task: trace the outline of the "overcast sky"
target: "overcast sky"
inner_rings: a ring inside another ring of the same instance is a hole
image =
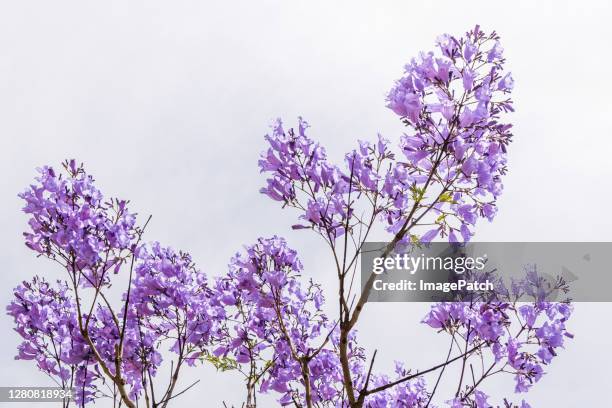
[[[612,164],[610,160],[612,113],[610,74],[611,5],[609,1],[475,1],[151,1],[54,1],[0,2],[0,255],[2,262],[0,305],[8,303],[13,286],[37,273],[53,279],[62,275],[51,263],[36,258],[23,245],[21,235],[26,223],[17,194],[33,179],[35,167],[72,157],[84,162],[106,194],[130,199],[140,215],[154,214],[147,237],[191,252],[201,268],[212,276],[222,274],[232,253],[259,236],[284,235],[305,261],[306,274],[322,282],[331,295],[335,291],[334,276],[324,245],[308,232],[289,230],[296,216],[257,193],[263,182],[256,165],[268,124],[279,115],[289,123],[301,114],[312,124],[311,135],[325,144],[331,157],[339,160],[360,139],[374,139],[378,132],[395,141],[404,130],[396,117],[384,105],[385,94],[412,55],[431,48],[437,35],[446,32],[459,35],[476,24],[499,31],[515,81],[515,139],[509,154],[510,170],[495,222],[477,226],[477,241],[609,241]],[[603,406],[610,383],[602,374],[612,365],[609,321],[611,305],[578,304],[569,328],[577,335],[528,397],[534,407]],[[418,324],[428,305],[369,304],[359,326],[360,338],[370,352],[377,347],[380,369],[388,368],[396,358],[415,368],[425,368],[443,359],[447,338]],[[223,399],[237,403],[242,387],[236,375],[215,375],[211,367],[191,370],[190,376],[204,381],[182,398],[182,407],[219,407]],[[19,340],[8,317],[1,315],[0,385],[46,385],[50,383],[31,363],[12,360]],[[484,388],[494,394],[506,388],[499,383]]]

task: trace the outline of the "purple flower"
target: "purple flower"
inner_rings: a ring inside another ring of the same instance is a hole
[[[43,279],[37,277],[15,289],[15,298],[6,310],[15,319],[16,329],[23,339],[17,358],[35,360],[40,369],[56,379],[63,386],[74,385],[77,391],[78,405],[83,406],[101,396],[100,386],[107,381],[126,388],[122,401],[128,405],[141,396],[144,384],[154,378],[163,359],[158,349],[166,344],[169,350],[176,358],[175,364],[193,365],[207,351],[211,333],[221,315],[213,316],[209,306],[210,294],[205,275],[197,269],[188,254],[163,247],[158,243],[144,245],[140,243],[145,228],[136,225],[136,215],[128,210],[126,200],[105,198],[95,185],[93,177],[71,159],[63,163],[63,173],[47,166],[40,169],[36,182],[19,196],[25,201],[24,212],[29,215],[29,231],[25,233],[26,245],[38,254],[48,257],[64,267],[70,285],[60,282],[58,288],[53,288]],[[107,292],[119,275],[130,283],[118,305],[112,305]]]

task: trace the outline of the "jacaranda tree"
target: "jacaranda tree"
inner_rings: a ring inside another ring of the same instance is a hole
[[[366,304],[374,274],[359,292],[355,283],[361,249],[373,230],[382,227],[389,233],[388,255],[397,244],[425,244],[439,238],[454,242],[469,242],[479,218],[494,219],[506,169],[506,152],[512,136],[505,116],[512,111],[513,76],[505,71],[502,50],[497,33],[486,34],[477,26],[460,38],[444,35],[438,38],[436,52],[422,53],[405,66],[405,72],[388,94],[387,105],[400,119],[406,129],[396,148],[386,138],[359,142],[340,166],[329,161],[323,146],[308,136],[309,125],[300,117],[296,128],[286,129],[279,119],[274,123],[258,167],[268,176],[262,193],[299,213],[294,229],[315,231],[329,248],[331,269],[337,276],[338,287],[333,289],[338,314],[328,315],[322,288],[311,279],[306,280],[297,254],[282,237],[261,238],[231,258],[228,271],[209,282],[187,253],[143,239],[150,218],[140,225],[125,200],[107,198],[96,188],[93,177],[73,160],[65,161],[61,173],[50,167],[41,168],[35,183],[20,195],[30,218],[25,238],[28,248],[60,265],[66,277],[54,283],[38,276],[17,286],[8,310],[22,339],[17,358],[33,361],[63,389],[76,389],[75,401],[65,400],[62,405],[83,407],[104,397],[128,407],[166,407],[191,386],[177,384],[185,367],[211,362],[220,370],[234,370],[244,377],[246,407],[256,407],[258,393],[275,393],[281,406],[310,407],[433,407],[437,403],[454,408],[498,406],[528,408],[527,402],[486,395],[482,389],[486,379],[501,375],[512,376],[517,394],[526,392],[540,379],[568,336],[565,325],[572,309],[568,303],[551,302],[537,290],[542,281],[534,268],[508,288],[498,281],[499,297],[475,302],[445,302],[433,304],[423,323],[449,336],[449,347],[429,369],[410,369],[398,362],[394,374],[378,373],[375,362],[376,353],[359,346],[356,329]],[[435,397],[448,365],[460,366],[455,393]],[[524,293],[536,294],[530,303],[517,302]],[[432,386],[427,385],[425,376],[432,376]],[[161,375],[162,366],[171,373]]]

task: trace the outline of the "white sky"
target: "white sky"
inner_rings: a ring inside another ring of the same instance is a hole
[[[395,116],[384,107],[384,96],[410,57],[432,47],[438,33],[461,34],[475,24],[500,32],[516,85],[515,139],[509,154],[511,173],[506,179],[498,217],[492,224],[480,224],[475,238],[482,241],[609,241],[612,166],[610,162],[612,111],[610,76],[611,5],[606,1],[517,1],[506,3],[483,1],[458,2],[360,1],[147,1],[37,1],[0,3],[0,250],[2,265],[0,303],[7,304],[13,286],[36,273],[52,278],[61,276],[50,263],[34,258],[21,241],[26,219],[16,196],[31,180],[36,166],[72,157],[85,162],[107,195],[129,198],[141,214],[154,214],[147,238],[188,250],[209,275],[222,274],[232,253],[258,236],[285,235],[304,260],[307,275],[325,283],[331,297],[336,289],[324,245],[307,232],[288,230],[296,216],[257,193],[263,181],[256,164],[268,123],[278,115],[288,123],[301,114],[312,124],[311,134],[326,145],[331,156],[340,159],[359,139],[374,138],[378,132],[395,141],[403,130]],[[602,374],[611,367],[609,315],[612,306],[579,304],[570,327],[577,336],[527,397],[534,407],[603,406],[608,383]],[[418,324],[427,305],[379,304],[368,306],[359,327],[361,340],[370,351],[377,347],[381,370],[397,358],[418,369],[442,361],[447,339]],[[0,385],[46,385],[49,381],[29,363],[13,360],[18,339],[7,316],[1,315]],[[191,370],[191,375],[204,381],[183,397],[181,407],[219,407],[222,399],[237,402],[241,384],[231,375],[215,375],[211,368]],[[489,390],[496,393],[501,385],[492,384]]]

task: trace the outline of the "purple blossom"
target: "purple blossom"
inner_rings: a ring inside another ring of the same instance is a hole
[[[25,281],[14,290],[14,299],[7,307],[8,314],[14,318],[16,332],[24,339],[18,348],[16,359],[36,361],[38,368],[53,378],[64,389],[70,389],[72,384],[76,384],[76,401],[81,406],[95,399],[99,393],[95,382],[101,378],[95,367],[95,362],[92,352],[80,332],[74,306],[68,285],[60,281],[54,286],[42,278],[36,277],[31,282]]]
[[[329,370],[338,370],[337,357],[332,351],[320,347],[316,339],[333,329],[333,325],[322,312],[323,296],[320,287],[311,282],[304,289],[300,281],[302,266],[296,252],[288,247],[284,239],[277,237],[267,239],[260,238],[255,245],[246,247],[245,252],[236,254],[230,263],[228,274],[216,280],[212,305],[225,320],[214,333],[215,355],[219,361],[232,366],[236,365],[247,377],[260,374],[261,382],[247,382],[248,401],[252,397],[257,385],[261,392],[274,391],[281,394],[279,401],[304,400],[304,394],[300,382],[305,381],[303,369],[306,360],[309,368],[307,380],[311,382],[312,398],[316,401],[335,399],[339,392],[325,378],[329,375],[339,376]]]
[[[456,240],[460,231],[462,240],[469,240],[473,234],[473,228],[479,218],[493,219],[496,212],[496,201],[503,189],[501,180],[506,171],[506,149],[511,140],[511,125],[504,122],[505,114],[512,111],[512,101],[508,96],[513,84],[511,74],[504,72],[504,61],[497,33],[486,34],[477,27],[460,39],[446,34],[437,39],[438,52],[422,53],[405,66],[405,75],[398,80],[388,95],[388,107],[402,119],[409,131],[401,137],[400,154],[392,151],[389,141],[379,136],[377,144],[361,141],[358,148],[346,154],[344,168],[328,162],[324,149],[306,135],[308,126],[300,117],[297,130],[284,131],[279,119],[273,127],[271,135],[265,136],[271,148],[262,154],[259,164],[262,171],[268,173],[267,185],[261,191],[270,197],[302,212],[300,218],[331,242],[365,223],[353,212],[359,205],[358,200],[372,206],[372,212],[387,224],[387,230],[394,234],[402,233],[402,239],[410,238],[406,231],[421,226],[417,220],[432,216],[439,227],[439,235]]]
[[[475,346],[480,345],[477,349],[479,353],[489,350],[497,366],[511,368],[514,375],[516,392],[527,392],[544,374],[544,366],[549,364],[564,344],[564,339],[573,337],[567,330],[565,325],[571,314],[571,306],[565,303],[551,302],[544,302],[535,298],[533,302],[520,305],[517,301],[518,297],[511,295],[504,295],[507,291],[499,290],[498,299],[487,302],[445,302],[434,304],[422,322],[433,328],[444,330],[450,334],[462,336],[468,344]],[[519,285],[533,285],[529,272],[526,277]],[[480,400],[483,405],[483,396],[474,390],[477,407]]]
[[[47,166],[40,169],[36,182],[19,196],[25,201],[24,212],[29,215],[29,230],[24,234],[27,247],[63,266],[67,280],[54,290],[44,279],[37,277],[15,289],[13,302],[8,306],[8,313],[15,319],[16,329],[23,339],[17,358],[35,360],[40,369],[61,382],[62,386],[74,383],[78,396],[77,405],[81,406],[107,395],[101,390],[103,384],[109,381],[116,386],[125,405],[134,408],[141,397],[152,398],[148,390],[162,363],[161,349],[167,342],[169,351],[175,356],[170,386],[162,399],[171,397],[182,364],[195,364],[207,350],[215,321],[209,305],[211,293],[204,274],[197,269],[188,254],[163,247],[158,243],[147,245],[141,244],[145,226],[137,226],[135,214],[128,210],[126,200],[105,198],[95,185],[93,177],[72,159],[63,163],[64,173]],[[118,305],[113,305],[109,298],[112,282],[121,276],[129,285]]]
[[[299,117],[296,129],[285,129],[280,119],[274,123],[258,165],[267,178],[261,193],[300,212],[292,229],[311,229],[322,236],[332,251],[338,279],[338,315],[333,319],[324,314],[325,300],[321,286],[303,277],[303,265],[283,237],[260,238],[231,259],[227,271],[210,283],[188,253],[156,243],[142,242],[147,223],[139,225],[126,200],[105,198],[90,175],[73,160],[63,163],[63,173],[46,166],[40,169],[36,182],[20,195],[29,218],[25,241],[29,249],[62,265],[67,278],[53,286],[39,276],[18,286],[7,309],[22,340],[16,359],[31,360],[64,388],[76,385],[78,407],[105,396],[102,386],[110,383],[120,392],[119,403],[134,408],[144,399],[145,406],[164,406],[173,396],[182,366],[207,361],[220,370],[235,370],[245,377],[247,406],[254,406],[257,393],[275,393],[280,406],[359,408],[431,408],[438,384],[429,390],[423,374],[433,372],[459,361],[463,365],[458,391],[445,404],[454,408],[489,408],[493,398],[479,388],[482,381],[494,374],[511,373],[517,393],[526,392],[543,377],[545,370],[573,335],[565,327],[572,313],[571,304],[547,302],[551,289],[533,267],[507,290],[501,283],[498,299],[434,303],[422,322],[453,339],[446,362],[429,370],[414,372],[397,361],[393,375],[379,373],[374,367],[376,352],[370,356],[359,344],[355,327],[369,293],[356,293],[353,284],[356,262],[372,229],[383,227],[392,237],[392,243],[428,243],[439,237],[454,243],[470,241],[479,218],[494,219],[506,171],[506,152],[512,136],[505,114],[514,111],[509,95],[515,85],[511,74],[504,71],[503,51],[497,33],[486,34],[477,26],[459,38],[445,33],[437,39],[435,51],[422,53],[407,64],[403,74],[388,93],[387,104],[406,127],[396,146],[380,135],[372,141],[360,140],[338,165],[329,160],[324,147],[309,136],[309,124]],[[165,394],[155,400],[153,390],[165,359],[172,359],[170,378]],[[472,358],[479,358],[483,368],[478,381],[465,381],[463,374]],[[110,301],[107,293],[121,281],[128,283],[117,305]],[[532,296],[533,302],[518,305],[522,295]],[[455,346],[461,343],[459,354],[451,359]],[[492,368],[484,369],[484,359],[489,359]],[[519,408],[531,408],[523,399]]]

